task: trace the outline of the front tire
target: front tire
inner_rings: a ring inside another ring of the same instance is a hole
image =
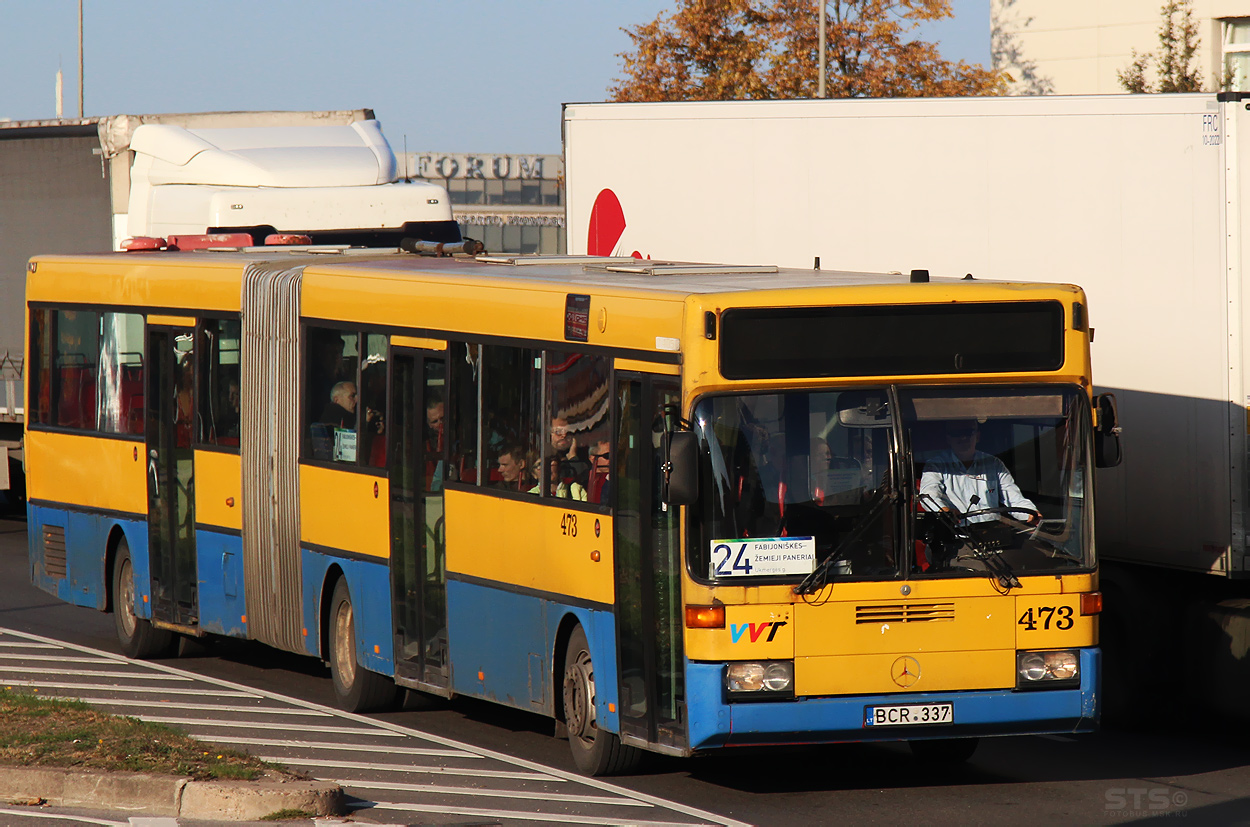
[[[348,712],[366,712],[390,706],[396,700],[397,688],[392,680],[380,674],[364,669],[356,660],[356,638],[353,607],[346,579],[341,579],[336,583],[331,600],[329,616],[329,657],[332,679],[337,705]]]
[[[126,539],[122,536],[117,547],[112,580],[113,611],[115,627],[122,652],[130,658],[145,659],[165,657],[172,653],[177,640],[172,632],[154,627],[149,620],[138,617],[135,611],[136,595],[132,562]]]
[[[642,755],[641,750],[624,745],[616,734],[599,729],[596,721],[594,668],[585,633],[580,625],[574,628],[567,645],[563,686],[563,704],[568,737],[575,764],[582,773],[592,776],[613,775],[631,772],[639,765]]]

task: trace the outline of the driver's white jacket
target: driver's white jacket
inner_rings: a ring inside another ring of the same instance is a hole
[[[1034,503],[1024,496],[1004,463],[994,455],[977,451],[970,467],[966,467],[951,450],[946,450],[927,463],[922,473],[920,489],[922,507],[931,511],[946,507],[961,514],[982,509],[1012,507],[1037,511]],[[978,522],[996,519],[995,514],[982,514],[970,517],[969,522]],[[1006,516],[1022,519],[1028,515],[1017,513]]]

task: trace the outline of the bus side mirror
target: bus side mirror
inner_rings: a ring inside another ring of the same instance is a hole
[[[698,443],[696,435],[691,431],[673,431],[664,433],[661,442],[663,461],[662,491],[661,496],[664,502],[673,506],[693,504],[697,500],[698,490]]]
[[[1114,394],[1102,394],[1095,397],[1095,403],[1098,413],[1098,426],[1094,435],[1095,465],[1100,468],[1116,467],[1122,462],[1121,429],[1118,423],[1118,410]]]

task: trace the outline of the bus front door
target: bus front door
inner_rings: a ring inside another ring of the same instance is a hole
[[[189,327],[169,327],[149,326],[147,338],[147,413],[146,432],[148,507],[148,550],[150,570],[153,620],[168,625],[191,627],[198,622],[198,605],[192,449],[195,418],[194,330]]]
[[[617,373],[618,432],[611,459],[610,483],[615,526],[616,602],[621,737],[627,743],[643,743],[664,752],[666,747],[678,752],[686,746],[684,690],[684,661],[678,509],[666,508],[660,497],[660,437],[667,420],[676,416],[681,397],[676,381],[667,377]]]
[[[442,354],[397,350],[393,352],[391,407],[387,421],[389,440],[388,470],[390,483],[391,573],[396,682],[439,695],[450,695],[446,613],[445,534],[442,485],[446,453],[444,434],[446,360]]]

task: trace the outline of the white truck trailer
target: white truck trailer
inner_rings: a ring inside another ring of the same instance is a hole
[[[405,237],[443,244],[461,241],[446,189],[436,184],[400,179],[395,157],[371,109],[306,112],[234,112],[134,115],[55,121],[0,122],[0,505],[21,505],[23,304],[26,261],[35,254],[118,250],[127,237],[247,233],[260,245],[269,234],[307,235],[314,243],[397,247]]]
[[[567,188],[568,252],[704,261],[732,257],[733,263],[898,271],[924,268],[941,275],[1077,283],[1088,294],[1096,384],[1118,396],[1124,463],[1097,473],[1097,536],[1101,558],[1130,564],[1103,566],[1109,674],[1149,652],[1158,664],[1162,645],[1184,646],[1207,699],[1250,717],[1240,696],[1250,689],[1250,670],[1240,656],[1250,644],[1250,611],[1223,599],[1250,593],[1231,581],[1250,576],[1247,412],[1250,400],[1250,304],[1246,242],[1250,210],[1250,96],[1197,94],[979,99],[835,100],[566,105],[562,114]]]

